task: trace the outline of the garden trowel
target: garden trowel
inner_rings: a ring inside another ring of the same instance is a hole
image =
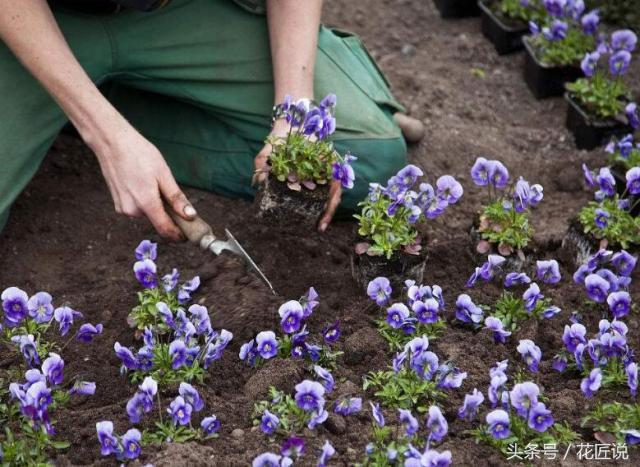
[[[179,227],[190,242],[200,246],[201,249],[210,251],[219,256],[225,250],[241,257],[258,275],[269,288],[275,296],[277,295],[271,283],[253,260],[229,231],[225,228],[226,240],[218,239],[213,233],[210,225],[198,216],[194,219],[190,221],[184,219],[174,213],[171,209],[167,209],[173,220]]]

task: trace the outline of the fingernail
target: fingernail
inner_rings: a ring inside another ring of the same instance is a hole
[[[186,205],[183,211],[184,213],[184,214],[190,217],[196,216],[197,214],[196,210],[190,205]]]
[[[325,223],[321,223],[319,229],[322,232],[324,232],[326,229],[328,225],[326,222]]]

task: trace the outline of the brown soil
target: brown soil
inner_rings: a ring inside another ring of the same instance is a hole
[[[534,101],[521,77],[522,55],[499,57],[481,36],[477,19],[443,22],[429,0],[368,0],[364,2],[329,0],[324,11],[326,23],[359,32],[394,86],[395,93],[428,128],[424,141],[410,150],[411,159],[432,174],[450,173],[463,183],[466,193],[460,202],[427,228],[429,258],[424,283],[442,286],[449,310],[477,263],[470,247],[469,231],[482,198],[469,176],[469,168],[478,155],[501,159],[513,174],[544,185],[546,197],[532,216],[541,258],[554,258],[571,219],[591,195],[582,189],[580,162],[593,166],[604,163],[603,151],[578,152],[564,126],[566,103],[561,99]],[[350,278],[349,257],[355,233],[353,223],[336,223],[324,236],[313,232],[303,235],[282,234],[255,221],[252,203],[193,190],[187,193],[217,233],[229,227],[272,281],[281,297],[275,297],[233,258],[202,255],[194,246],[159,243],[159,269],[179,268],[184,278],[199,273],[204,283],[196,296],[212,310],[214,326],[230,329],[235,337],[224,357],[212,367],[204,395],[207,409],[222,420],[221,438],[207,443],[145,448],[142,461],[163,465],[247,465],[258,453],[278,448],[253,428],[250,413],[254,399],[271,381],[287,390],[302,377],[299,366],[276,361],[257,371],[243,366],[236,356],[240,345],[261,330],[277,327],[277,306],[286,299],[297,298],[313,285],[320,294],[321,304],[310,321],[312,333],[339,318],[344,334],[339,347],[346,352],[337,374],[338,390],[363,395],[360,382],[367,371],[386,368],[391,356],[372,325],[377,313]],[[132,272],[133,250],[141,239],[159,240],[146,220],[133,221],[117,216],[94,158],[81,142],[61,136],[40,171],[16,203],[10,223],[0,242],[0,289],[14,285],[29,291],[48,290],[58,303],[67,302],[83,312],[90,322],[103,322],[106,332],[92,345],[71,344],[64,352],[67,376],[80,374],[98,384],[96,396],[73,403],[58,423],[59,438],[71,440],[73,448],[55,458],[57,464],[113,464],[113,459],[101,459],[95,433],[95,421],[112,419],[119,434],[130,426],[123,408],[135,390],[119,374],[112,343],[134,344],[133,334],[126,324],[127,312],[135,305],[137,288]],[[542,371],[534,377],[543,387],[556,420],[567,420],[577,431],[586,409],[600,399],[629,401],[628,391],[607,392],[587,401],[580,393],[579,379],[550,371],[550,359],[561,346],[561,333],[571,311],[581,308],[585,295],[571,280],[570,266],[563,264],[564,281],[544,290],[564,312],[550,321],[526,326],[503,346],[497,346],[485,331],[475,334],[451,325],[433,345],[441,360],[452,359],[469,375],[460,391],[454,391],[443,407],[450,424],[450,434],[440,448],[452,450],[455,465],[507,465],[506,461],[489,447],[479,446],[463,431],[471,427],[454,416],[466,392],[488,387],[488,368],[500,359],[511,358],[512,373],[520,361],[515,349],[518,339],[531,338],[543,349]],[[371,431],[368,410],[359,415],[306,435],[309,446],[302,465],[314,465],[318,447],[328,438],[338,451],[331,465],[350,465],[360,459]],[[485,302],[500,291],[490,284],[470,292],[476,302]],[[632,343],[640,337],[636,316],[628,320]],[[589,332],[595,331],[599,316],[587,316]],[[634,300],[640,298],[640,289],[633,289]],[[590,432],[584,431],[585,439],[593,442]]]

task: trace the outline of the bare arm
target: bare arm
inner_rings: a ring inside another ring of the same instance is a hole
[[[274,80],[274,105],[283,102],[285,96],[289,95],[295,100],[302,98],[314,99],[314,68],[316,60],[320,22],[323,0],[267,0],[267,12]],[[326,230],[340,202],[341,196],[340,183],[334,183],[331,188],[329,200],[318,227],[320,231]],[[265,164],[272,147],[267,144],[256,157],[256,170],[261,169]],[[288,126],[284,120],[277,120],[270,134],[283,136],[288,132]]]
[[[170,201],[174,210],[185,218],[193,217],[195,212],[177,185],[168,167],[158,150],[135,130],[102,95],[76,59],[63,36],[48,5],[45,0],[0,0],[0,38],[56,101],[97,156],[108,186],[111,192],[117,212],[133,217],[145,214],[163,236],[178,239],[182,235],[163,209],[161,196]]]

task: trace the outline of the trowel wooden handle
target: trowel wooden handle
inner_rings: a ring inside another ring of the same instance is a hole
[[[211,242],[215,240],[212,230],[208,223],[198,216],[194,219],[190,221],[184,219],[174,212],[171,208],[167,206],[166,209],[172,219],[182,231],[189,241],[200,246],[203,238],[208,236],[207,240]]]

